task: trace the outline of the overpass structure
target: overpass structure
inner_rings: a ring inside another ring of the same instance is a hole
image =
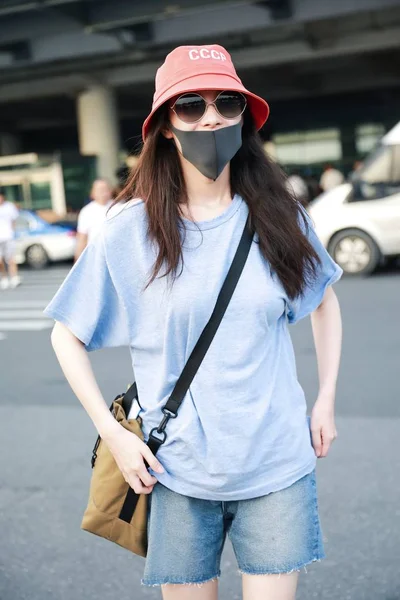
[[[399,120],[400,92],[400,0],[55,0],[1,0],[0,10],[0,157],[22,153],[78,152],[82,156],[96,156],[98,173],[113,179],[124,152],[132,152],[140,140],[140,125],[150,109],[156,70],[169,50],[181,44],[220,43],[228,49],[245,85],[268,100],[271,107],[271,116],[261,135],[281,146],[277,157],[285,163],[301,163],[305,147],[308,163],[318,162],[319,149],[326,148],[320,158],[340,161],[347,167],[382,133]],[[299,142],[297,162],[292,150]],[[0,161],[0,185],[3,179]]]

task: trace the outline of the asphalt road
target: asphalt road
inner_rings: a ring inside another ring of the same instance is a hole
[[[1,464],[0,503],[0,600],[131,600],[135,598],[160,599],[159,589],[141,587],[143,560],[107,542],[80,530],[80,520],[85,506],[90,476],[90,454],[96,434],[92,424],[64,380],[49,343],[50,325],[39,314],[66,272],[58,267],[41,273],[24,272],[25,282],[20,289],[0,293],[0,448]],[[330,456],[318,463],[318,480],[321,514],[327,559],[311,566],[301,575],[298,600],[317,598],[324,600],[400,600],[400,467],[399,450],[400,426],[400,273],[399,269],[358,280],[343,279],[335,287],[341,303],[345,331],[342,365],[337,397],[337,421],[339,436]],[[92,354],[94,368],[106,396],[111,398],[131,380],[130,358],[126,350],[118,349]],[[311,406],[317,391],[317,373],[309,319],[291,328],[300,379]],[[229,543],[223,555],[220,600],[240,599],[240,579]]]

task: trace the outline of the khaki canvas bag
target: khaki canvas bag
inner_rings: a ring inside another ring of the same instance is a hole
[[[92,460],[93,473],[91,480],[88,505],[82,519],[81,528],[111,541],[141,556],[146,556],[147,540],[147,507],[148,495],[141,494],[132,499],[137,504],[133,508],[132,516],[128,521],[121,518],[122,511],[129,487],[106,444],[98,437],[93,451]],[[120,424],[143,440],[143,434],[141,428],[142,423],[141,418],[127,420],[126,416],[129,412],[132,401],[137,395],[136,384],[132,385],[125,396],[120,396],[115,399],[110,409],[116,419]]]
[[[148,495],[135,493],[125,480],[105,442],[98,436],[93,452],[91,463],[93,467],[88,504],[81,524],[81,528],[115,543],[145,558],[147,550]],[[180,406],[198,369],[201,364],[221,322],[240,277],[249,253],[253,237],[247,221],[234,258],[218,297],[214,310],[187,362],[166,404],[162,410],[163,417],[158,427],[151,430],[147,444],[155,456],[167,436],[165,429],[169,419],[176,418]],[[135,419],[126,420],[134,400],[139,401],[135,382],[124,395],[117,396],[109,409],[115,418],[121,425],[143,440],[142,423],[140,416]]]

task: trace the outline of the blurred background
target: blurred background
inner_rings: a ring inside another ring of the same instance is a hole
[[[116,193],[124,183],[128,169],[135,164],[140,147],[142,123],[151,106],[155,72],[167,53],[178,44],[220,43],[228,49],[246,86],[269,101],[272,115],[261,132],[267,150],[292,178],[293,187],[305,206],[323,191],[359,173],[364,161],[399,120],[400,92],[400,4],[398,0],[183,0],[179,2],[127,0],[1,0],[0,5],[0,185],[7,200],[34,214],[24,213],[18,223],[19,238],[42,225],[34,216],[75,229],[78,212],[88,202],[93,179],[106,178]],[[371,239],[345,239],[345,249],[365,256],[356,257],[361,264],[347,266],[348,256],[339,261],[347,272],[373,271],[380,259],[400,254],[399,240],[376,224],[360,225],[360,214],[371,213],[374,205],[348,207],[354,218],[341,220],[334,228],[316,222],[317,229],[333,255],[332,237],[345,228],[360,227]],[[364,177],[365,186],[357,185],[354,200],[373,200],[391,195],[400,182],[400,148],[398,139],[396,148],[384,155]],[[62,248],[46,239],[29,252],[30,243],[20,243],[18,261],[41,267],[50,260],[64,259],[73,253],[73,242],[59,239]],[[396,228],[400,226],[398,203],[387,210],[382,202],[377,207]],[[330,173],[321,179],[327,169]]]
[[[267,148],[286,169],[298,168],[319,178],[325,163],[331,162],[347,176],[357,160],[362,160],[381,138],[399,119],[400,93],[399,81],[400,3],[396,0],[191,0],[177,2],[125,0],[3,0],[0,4],[0,157],[0,181],[9,198],[27,208],[53,210],[62,217],[67,211],[80,209],[94,176],[107,177],[114,184],[118,183],[117,172],[139,146],[141,125],[151,105],[156,70],[168,52],[179,44],[219,43],[227,48],[246,86],[271,102],[271,116],[262,133]]]
[[[81,209],[96,202],[105,207],[122,187],[129,169],[135,166],[141,142],[141,126],[151,107],[155,73],[168,52],[178,45],[220,43],[230,52],[244,85],[270,102],[271,115],[261,133],[266,149],[288,174],[288,184],[311,214],[322,242],[346,273],[335,289],[341,302],[345,331],[337,410],[339,437],[331,456],[319,467],[321,508],[328,558],[300,580],[299,599],[400,600],[400,490],[396,441],[400,436],[400,412],[398,374],[400,354],[400,106],[400,0],[0,0],[0,198],[10,214],[10,204],[19,210],[15,225],[15,262],[20,266],[19,275],[3,273],[0,288],[0,457],[4,473],[0,487],[0,600],[92,599],[159,598],[159,591],[140,587],[142,564],[137,558],[79,531],[90,475],[89,459],[95,432],[61,374],[48,340],[52,323],[41,313],[70,269],[79,241],[78,217]],[[95,371],[108,398],[125,389],[132,377],[129,354],[118,348],[93,356]],[[311,407],[318,388],[315,356],[309,322],[301,322],[292,329],[300,379]],[[240,598],[240,582],[229,545],[224,557],[221,599]],[[107,189],[94,193],[93,182],[99,178]]]

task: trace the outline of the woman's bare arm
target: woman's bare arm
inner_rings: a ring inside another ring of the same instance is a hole
[[[336,391],[336,384],[339,370],[342,336],[342,323],[339,303],[336,295],[331,286],[327,288],[321,305],[311,314],[311,321],[317,357],[319,382],[319,392],[311,414],[311,430],[314,449],[317,457],[326,457],[332,442],[337,436],[334,411]]]
[[[318,308],[311,314],[311,321],[317,357],[319,381],[319,394],[326,394],[327,402],[329,397],[334,402],[334,397],[340,362],[342,337],[342,323],[339,303],[336,295],[331,286],[326,291],[322,302]]]
[[[110,412],[96,381],[87,352],[82,342],[72,334],[70,330],[60,322],[56,322],[51,337],[53,347],[61,367],[68,382],[93,422],[99,434],[108,446],[126,480],[137,493],[150,493],[156,481],[147,471],[143,459],[145,459],[153,470],[160,472],[164,471],[161,466],[148,447],[136,436],[118,424]]]
[[[101,437],[105,439],[118,429],[118,424],[111,414],[104,399],[96,381],[88,355],[82,342],[72,334],[70,330],[58,321],[55,325],[51,335],[51,339],[53,347],[62,369],[72,389],[88,413]]]

